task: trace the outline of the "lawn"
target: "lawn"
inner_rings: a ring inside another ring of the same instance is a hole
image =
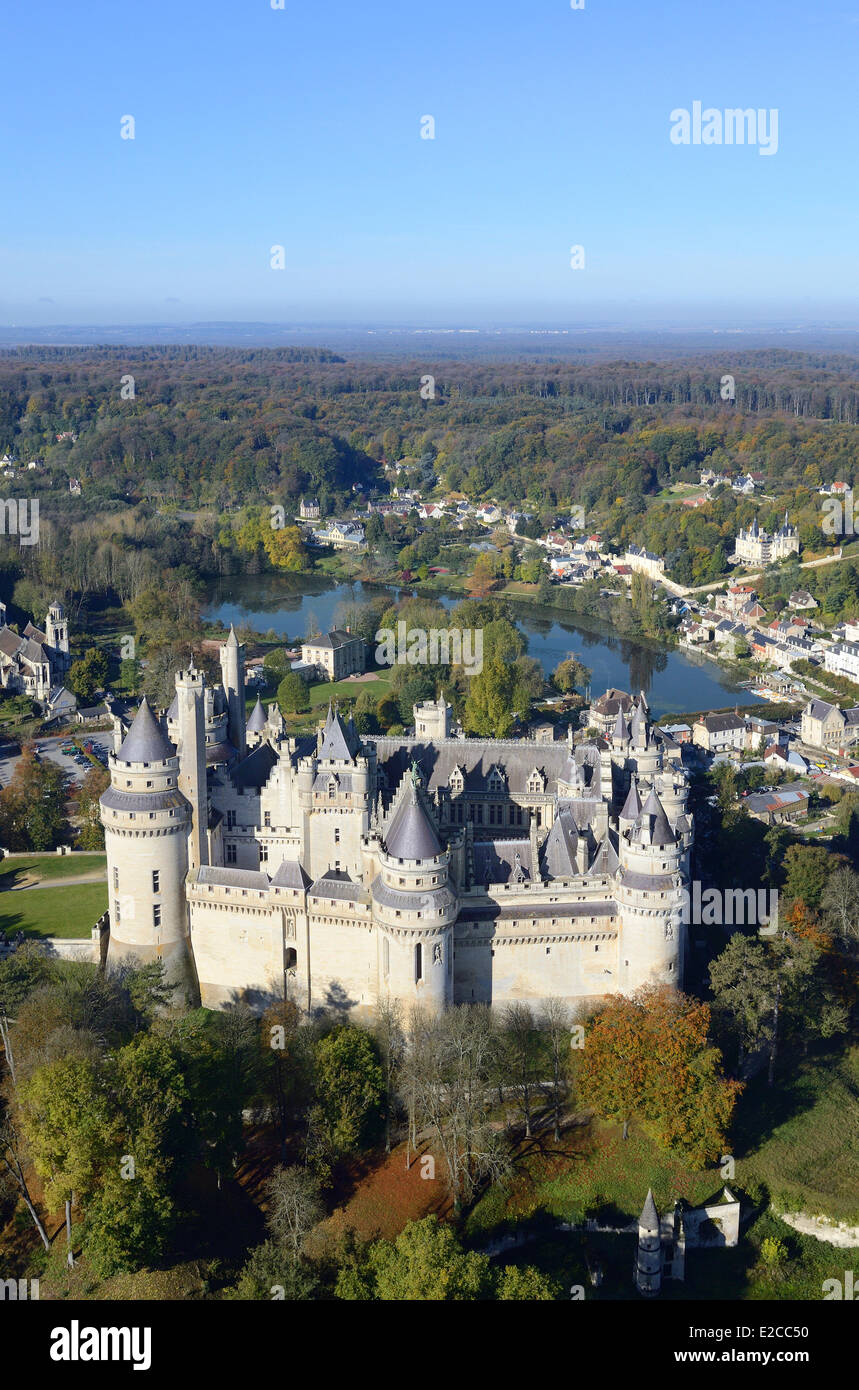
[[[15,934],[20,928],[28,937],[53,936],[68,939],[89,938],[92,927],[108,907],[108,890],[106,882],[30,889],[0,897],[0,933]]]
[[[321,707],[327,707],[329,701],[355,700],[363,691],[369,691],[376,701],[388,692],[392,675],[392,669],[382,669],[373,674],[372,680],[360,680],[348,679],[335,682],[322,682],[310,687],[309,692],[312,710]]]
[[[51,854],[22,856],[0,861],[0,891],[25,881],[60,880],[97,872],[105,872],[106,856],[102,853],[61,856]]]
[[[802,1062],[789,1073],[776,1074],[776,1086],[771,1092],[761,1076],[750,1083],[739,1104],[735,1128],[736,1181],[742,1188],[767,1192],[778,1209],[825,1216],[852,1224],[859,1224],[859,1047],[852,1048],[842,1056]]]
[[[565,1130],[558,1146],[549,1139],[536,1141],[523,1150],[512,1181],[494,1186],[474,1209],[468,1220],[468,1234],[476,1239],[502,1228],[511,1228],[543,1212],[561,1221],[576,1221],[602,1213],[609,1224],[623,1224],[638,1217],[650,1186],[660,1210],[682,1197],[694,1205],[717,1194],[723,1185],[718,1170],[699,1172],[688,1168],[680,1158],[663,1150],[637,1123],[631,1126],[629,1138],[623,1141],[621,1127],[594,1120],[574,1123]]]

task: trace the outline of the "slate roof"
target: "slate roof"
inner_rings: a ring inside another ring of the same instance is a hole
[[[118,760],[130,763],[156,763],[175,756],[175,750],[163,732],[145,696],[117,755]]]
[[[561,811],[556,817],[544,844],[542,852],[542,863],[548,878],[566,878],[577,875],[579,871],[576,859],[576,851],[578,843],[578,831],[570,811]]]
[[[378,766],[390,791],[398,786],[413,760],[418,764],[425,788],[432,794],[449,787],[451,774],[456,766],[462,770],[465,790],[470,793],[487,793],[491,769],[497,764],[505,774],[509,795],[527,795],[528,778],[536,765],[547,777],[546,792],[557,793],[559,781],[568,783],[574,781],[573,760],[588,800],[599,793],[600,778],[598,753],[587,746],[577,749],[574,760],[565,741],[543,744],[526,741],[500,743],[475,739],[450,739],[428,742],[411,739],[365,738],[376,747]]]
[[[620,819],[628,821],[636,821],[642,810],[642,804],[634,775],[631,779],[630,789],[623,807],[620,813]]]
[[[298,860],[286,859],[280,863],[271,880],[272,886],[305,889],[311,881]]]
[[[330,705],[323,730],[322,743],[319,755],[320,759],[326,759],[353,762],[360,742],[354,728],[354,723],[350,718],[349,725],[345,725],[338,711],[332,709]]]
[[[261,732],[265,727],[267,721],[265,712],[262,706],[260,697],[258,696],[256,704],[248,720],[247,727],[247,732],[257,733]]]
[[[367,891],[361,884],[354,882],[347,872],[329,869],[315,882],[308,888],[308,895],[312,897],[333,899],[345,901],[368,901]]]
[[[643,807],[641,817],[641,831],[644,842],[654,845],[672,844],[676,842],[676,837],[671,827],[664,809],[655,789],[652,789]]]
[[[433,859],[443,851],[427,812],[419,798],[415,784],[411,782],[399,803],[384,837],[386,851],[391,857],[409,860],[420,860]]]
[[[355,634],[341,630],[335,629],[324,635],[319,635],[308,640],[302,645],[312,648],[337,649],[354,642],[362,640]]]
[[[639,1219],[639,1226],[651,1230],[659,1230],[659,1218],[655,1203],[651,1189],[648,1189],[647,1197]]]
[[[497,883],[529,882],[533,879],[530,839],[520,837],[511,839],[475,842],[473,846],[474,879],[478,884]]]
[[[256,890],[269,890],[269,881],[267,875],[263,872],[232,867],[203,865],[197,870],[197,883]]]
[[[247,755],[233,772],[233,780],[236,787],[240,790],[252,788],[258,790],[265,786],[273,768],[278,760],[277,754],[268,742],[264,742]]]

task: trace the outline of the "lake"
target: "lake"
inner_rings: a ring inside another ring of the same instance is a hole
[[[731,682],[712,660],[652,644],[628,640],[584,620],[528,604],[510,602],[511,610],[527,641],[528,651],[550,673],[565,656],[573,655],[592,670],[592,690],[594,695],[611,686],[633,692],[645,691],[653,716],[761,703],[760,698]],[[211,621],[249,627],[266,634],[270,630],[297,643],[307,635],[311,621],[324,633],[337,625],[339,606],[389,593],[394,597],[414,592],[410,589],[337,582],[322,576],[283,576],[269,574],[228,576],[212,584],[204,616]],[[457,598],[433,595],[448,610],[458,602]]]

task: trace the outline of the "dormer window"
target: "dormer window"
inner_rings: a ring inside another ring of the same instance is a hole
[[[457,766],[452,771],[449,778],[449,787],[452,793],[459,794],[464,790],[464,777],[461,768]]]
[[[490,771],[488,779],[488,789],[491,793],[500,794],[506,792],[506,776],[496,764]]]
[[[545,791],[545,775],[538,769],[534,768],[529,775],[527,785],[529,794],[539,794]]]

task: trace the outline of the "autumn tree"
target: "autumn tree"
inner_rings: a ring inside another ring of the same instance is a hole
[[[637,1114],[654,1129],[662,1144],[683,1154],[689,1162],[699,1166],[722,1153],[740,1083],[724,1079],[721,1070],[721,1053],[709,1043],[710,1006],[671,989],[646,986],[630,998],[614,997],[588,1026],[579,1066],[578,1079],[583,1100],[607,1117],[623,1121],[625,1138],[630,1118]]]

